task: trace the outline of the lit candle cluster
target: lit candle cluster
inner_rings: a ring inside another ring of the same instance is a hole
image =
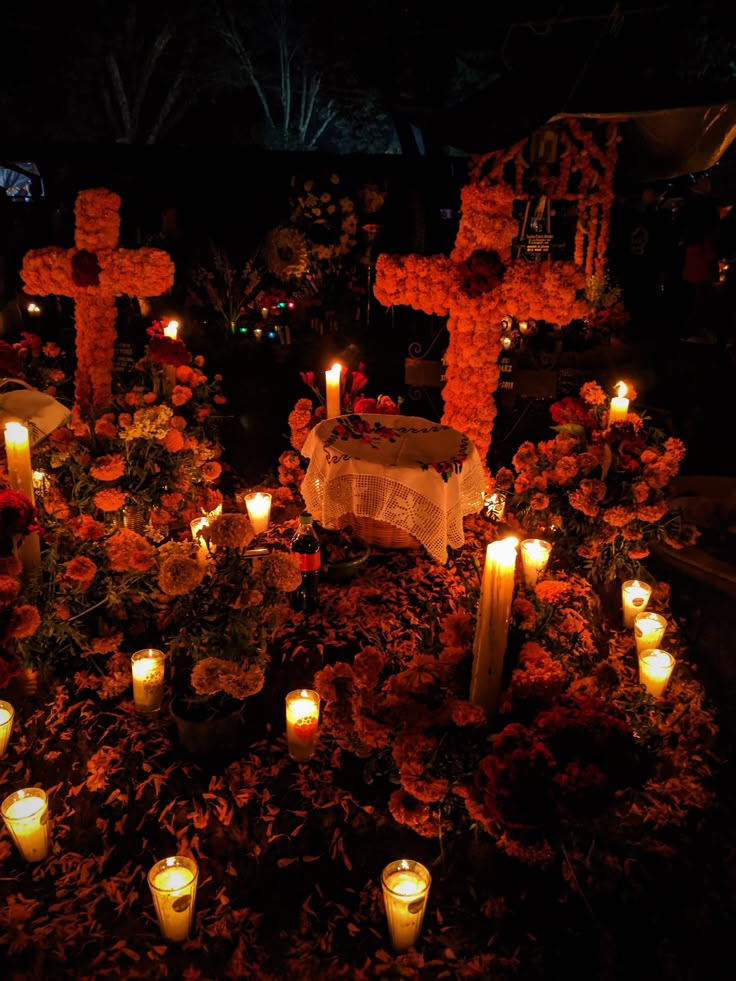
[[[625,628],[633,628],[636,614],[645,612],[652,592],[651,586],[643,582],[635,579],[625,581],[622,585],[623,624]]]

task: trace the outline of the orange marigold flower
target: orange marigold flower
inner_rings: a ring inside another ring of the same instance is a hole
[[[198,423],[202,423],[208,418],[211,413],[211,408],[204,406],[196,409],[195,412],[195,418]]]
[[[162,494],[161,501],[163,507],[170,511],[174,511],[176,509],[183,499],[183,495],[178,492],[171,492],[171,493]]]
[[[12,555],[10,556],[4,556],[0,557],[0,575],[13,576],[19,576],[22,572],[22,563],[16,556]]]
[[[20,591],[20,584],[18,580],[8,575],[0,575],[0,606],[7,606],[15,601]]]
[[[210,487],[206,487],[201,497],[200,505],[202,510],[205,514],[210,514],[218,508],[223,502],[222,494],[216,489]]]
[[[386,661],[385,654],[379,649],[373,646],[367,646],[356,654],[353,663],[353,675],[358,686],[371,689],[375,688],[378,682]]]
[[[78,583],[85,589],[89,586],[97,573],[98,569],[97,565],[91,560],[84,556],[75,556],[67,565],[64,574],[65,578]]]
[[[122,455],[118,454],[100,456],[90,468],[90,473],[95,479],[107,482],[115,481],[121,478],[125,471],[125,461]]]
[[[487,724],[487,716],[485,711],[482,706],[463,700],[451,701],[451,716],[452,720],[456,725],[461,726],[472,725],[479,726]]]
[[[77,517],[70,522],[70,526],[75,535],[80,538],[90,541],[97,541],[104,537],[105,533],[105,529],[104,524],[85,514]]]
[[[166,450],[171,453],[175,453],[181,451],[184,447],[184,439],[181,433],[175,429],[169,429],[164,437],[160,441]]]
[[[197,355],[194,359],[194,364],[199,367],[200,367],[204,366],[205,362],[205,358],[201,355]]]
[[[580,511],[588,517],[594,518],[598,515],[599,511],[598,505],[594,502],[590,496],[585,494],[580,488],[568,493],[568,500],[572,507]]]
[[[243,700],[260,691],[265,683],[265,677],[262,669],[256,664],[245,665],[214,657],[208,657],[200,661],[194,666],[191,676],[192,686],[199,695],[211,695],[223,692],[235,698]]]
[[[130,407],[135,408],[141,405],[142,399],[142,394],[138,391],[127,391],[123,397],[123,402]]]
[[[661,520],[667,513],[669,509],[666,499],[660,501],[638,507],[636,511],[636,517],[643,521],[652,523]]]
[[[106,413],[95,422],[95,435],[112,439],[117,437],[118,431],[114,421],[115,417],[110,413]]]
[[[638,504],[642,504],[648,498],[650,489],[646,481],[635,481],[632,486],[632,494],[634,501]]]
[[[192,380],[194,376],[194,370],[188,365],[179,365],[176,369],[176,381],[181,385],[192,387]]]
[[[462,610],[445,615],[440,624],[441,628],[438,640],[444,645],[450,647],[463,648],[471,643],[474,628],[473,619],[467,611]]]
[[[222,469],[221,465],[215,461],[208,461],[203,464],[201,468],[201,472],[204,479],[208,481],[214,481],[221,475]]]
[[[603,514],[603,519],[605,523],[615,528],[621,528],[633,521],[636,516],[630,508],[622,505],[617,505],[606,510]]]
[[[151,544],[142,536],[129,529],[123,528],[116,532],[106,543],[106,549],[110,568],[114,571],[124,572],[133,571],[147,571],[153,565],[153,550]]]
[[[61,348],[53,342],[47,342],[43,347],[43,351],[44,355],[50,358],[58,357],[61,353]]]
[[[99,491],[94,498],[95,506],[104,512],[108,513],[120,510],[126,501],[127,495],[118,488],[109,488]]]
[[[171,397],[172,404],[176,406],[182,406],[191,400],[193,392],[188,386],[176,385],[173,390]]]
[[[178,415],[174,415],[170,421],[170,427],[181,432],[186,428],[187,424],[186,419],[182,416]]]
[[[222,405],[226,404],[227,399],[223,396],[218,394],[214,396],[213,400],[215,404]]]
[[[530,500],[530,506],[532,510],[541,511],[546,510],[549,506],[550,502],[549,495],[542,493],[534,493]]]
[[[263,578],[265,583],[282,592],[290,592],[298,588],[301,583],[301,572],[296,559],[289,552],[275,552],[261,560]]]
[[[17,639],[23,639],[32,636],[40,626],[41,618],[39,611],[35,606],[28,604],[16,606],[11,615],[10,623],[8,629],[8,636]]]
[[[389,810],[396,821],[410,828],[419,834],[426,837],[434,837],[437,833],[437,824],[433,818],[428,804],[422,802],[404,790],[400,789],[392,793],[389,802]]]
[[[153,392],[148,392],[144,394],[142,401],[145,405],[150,405],[157,401],[157,395]]]
[[[196,560],[183,555],[172,554],[163,561],[159,572],[158,583],[163,593],[170,596],[179,596],[190,592],[201,583],[205,575],[205,571]]]
[[[560,483],[564,483],[577,475],[578,471],[578,464],[576,458],[570,455],[567,455],[560,458],[555,465],[554,474],[554,478]]]
[[[531,441],[524,441],[519,447],[512,460],[512,464],[517,471],[522,471],[527,469],[534,465],[538,460],[538,454],[537,449]]]
[[[549,579],[538,583],[535,587],[535,593],[537,597],[541,602],[551,604],[559,604],[567,600],[571,592],[572,586],[567,582]]]
[[[207,535],[211,544],[218,547],[242,549],[247,547],[255,536],[249,520],[245,515],[238,513],[221,514],[211,522]],[[267,556],[264,562],[273,556]]]
[[[649,548],[643,544],[638,547],[634,547],[629,550],[629,556],[636,560],[640,560],[646,558],[649,554]]]
[[[607,400],[606,394],[599,384],[593,381],[590,381],[583,384],[580,389],[580,395],[587,404],[595,406],[602,406],[606,404]]]
[[[133,420],[133,416],[129,413],[121,413],[118,418],[118,423],[121,429],[125,429],[129,428],[132,424]]]

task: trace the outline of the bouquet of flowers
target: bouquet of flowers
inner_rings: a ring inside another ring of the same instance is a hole
[[[582,386],[579,397],[568,397],[550,406],[556,436],[538,443],[523,442],[512,460],[513,469],[503,468],[496,474],[497,489],[512,492],[506,507],[528,536],[553,537],[557,551],[564,551],[572,563],[582,562],[590,581],[600,582],[640,575],[640,561],[649,554],[652,542],[662,541],[677,548],[695,541],[696,529],[683,523],[680,514],[669,509],[668,486],[677,473],[686,448],[681,441],[646,426],[644,419],[630,411],[622,421],[609,422],[608,400],[598,383],[588,382]]]
[[[191,660],[191,687],[197,696],[227,695],[241,700],[263,688],[268,643],[287,612],[288,594],[300,585],[301,575],[298,565],[288,552],[273,551],[266,555],[249,554],[248,547],[254,536],[248,517],[239,513],[227,513],[215,518],[201,533],[210,556],[205,559],[196,543],[170,543],[160,547],[157,561],[160,610],[158,621],[170,653],[181,662]]]

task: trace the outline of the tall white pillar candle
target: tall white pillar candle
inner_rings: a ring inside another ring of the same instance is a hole
[[[514,587],[514,576],[517,554],[518,539],[511,537],[491,543],[487,546],[473,648],[473,664],[470,694],[471,701],[482,706],[491,714],[497,710],[500,698],[503,666],[507,642],[509,620]]]

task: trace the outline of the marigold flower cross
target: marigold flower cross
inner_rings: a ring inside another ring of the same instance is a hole
[[[105,189],[91,189],[79,192],[75,207],[75,247],[68,249],[52,246],[30,251],[24,258],[22,273],[26,288],[30,293],[42,295],[53,294],[73,297],[75,304],[77,369],[75,380],[75,398],[77,411],[99,414],[110,404],[116,313],[115,298],[125,294],[131,296],[154,296],[166,291],[174,282],[174,263],[165,251],[151,248],[118,249],[121,201],[119,195]]]

